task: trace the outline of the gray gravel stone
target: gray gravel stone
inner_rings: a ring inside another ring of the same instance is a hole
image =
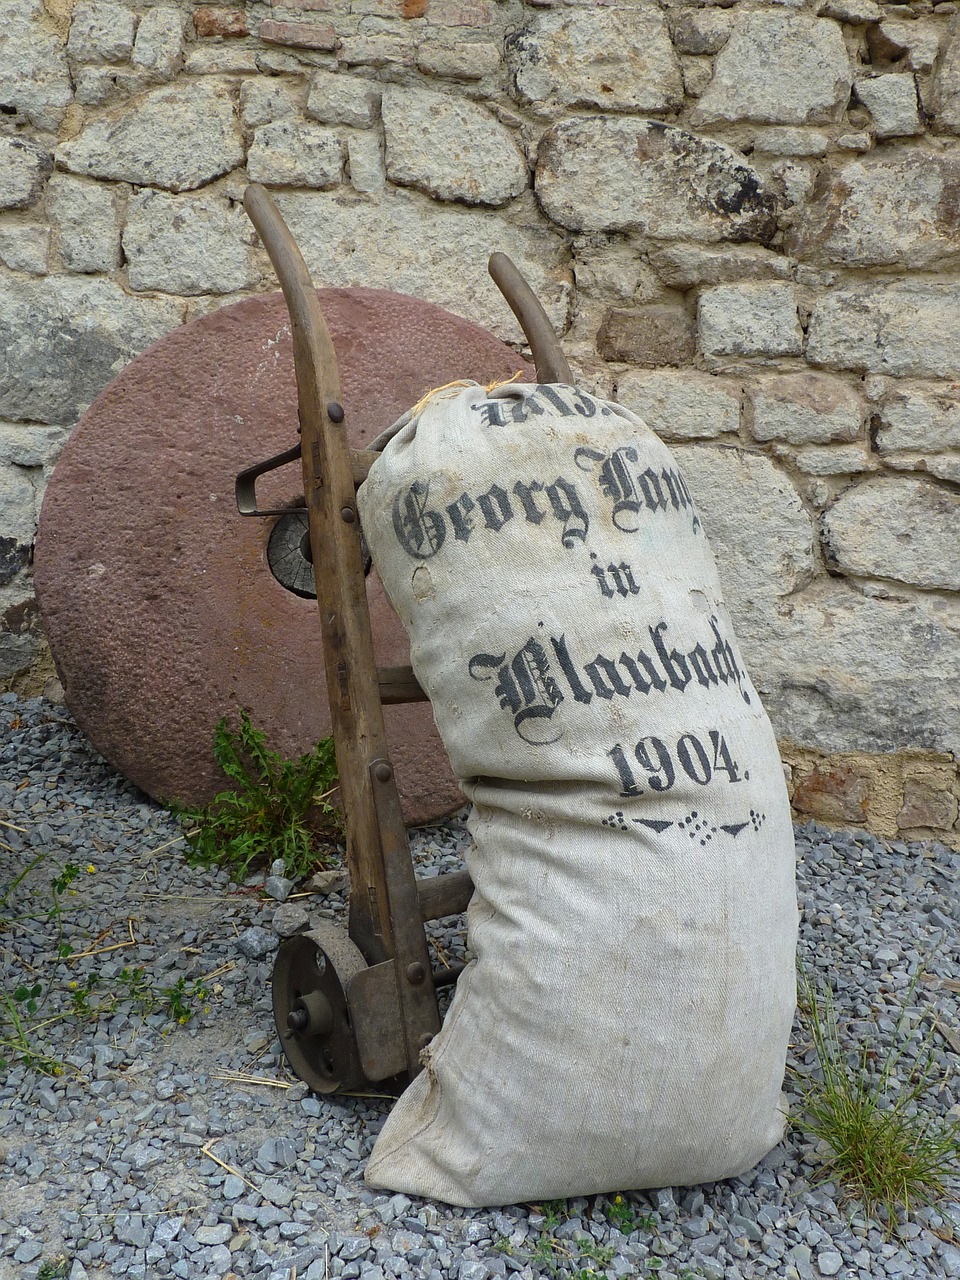
[[[611,1260],[573,1259],[562,1275],[589,1268],[625,1280],[653,1273],[721,1280],[842,1275],[856,1280],[960,1274],[960,1251],[935,1235],[953,1210],[921,1212],[892,1240],[840,1200],[835,1185],[810,1190],[821,1168],[801,1128],[742,1177],[711,1186],[624,1193],[615,1215],[604,1196],[557,1205],[558,1222],[525,1205],[465,1211],[367,1189],[362,1182],[363,1164],[390,1105],[386,1099],[312,1097],[303,1088],[271,1089],[290,1080],[277,1055],[270,1004],[269,963],[237,962],[237,933],[269,927],[275,904],[235,890],[223,874],[156,859],[143,877],[143,853],[176,837],[176,823],[140,797],[87,747],[61,709],[0,694],[0,809],[17,858],[40,846],[98,866],[63,926],[79,954],[125,911],[137,912],[139,945],[121,960],[102,955],[72,962],[78,980],[96,972],[114,981],[122,965],[141,962],[165,985],[233,966],[187,1028],[173,1028],[166,1014],[114,1011],[93,1022],[63,1023],[67,1042],[56,1046],[73,1069],[56,1082],[14,1062],[0,1081],[0,1205],[28,1185],[45,1208],[0,1221],[0,1264],[32,1280],[44,1259],[72,1256],[74,1280],[89,1276],[205,1280],[231,1272],[243,1280],[368,1276],[388,1280],[489,1280],[499,1276],[543,1280],[535,1254],[544,1239],[572,1252],[586,1236]],[[938,845],[887,843],[861,832],[831,832],[810,822],[796,828],[801,908],[800,953],[808,972],[833,984],[844,1027],[859,1036],[878,1012],[874,1036],[892,1037],[918,966],[929,974],[912,998],[934,1008],[939,981],[960,982],[952,897],[960,857]],[[425,870],[455,870],[469,837],[459,820],[414,834],[414,855]],[[944,1114],[960,1104],[947,1048],[935,1040],[937,1087],[925,1104]],[[428,926],[450,955],[463,955],[463,925],[458,919]],[[26,932],[18,942],[24,961],[42,972],[50,940]],[[45,870],[18,888],[18,907],[40,906],[49,888]],[[640,1224],[628,1237],[610,1223],[627,1205]],[[212,1141],[211,1152],[260,1186],[264,1196],[199,1150]],[[910,1073],[921,1050],[921,1037],[907,1049],[903,1071]],[[810,1043],[799,1026],[792,1039],[797,1055]],[[346,904],[330,896],[327,909],[342,920]],[[52,979],[48,1000],[69,997]],[[170,959],[160,971],[149,968],[158,953]],[[263,1155],[269,1175],[254,1169]],[[809,1070],[809,1055],[792,1070]]]
[[[269,875],[264,882],[264,891],[268,897],[280,902],[286,901],[296,882],[280,875]]]
[[[237,946],[241,953],[251,959],[260,959],[270,954],[277,947],[277,938],[273,933],[260,926],[254,926],[244,931],[237,939]]]

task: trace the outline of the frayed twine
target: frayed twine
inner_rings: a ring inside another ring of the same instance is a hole
[[[459,390],[479,385],[469,380],[456,380],[430,390],[416,403],[410,411],[409,417],[414,418],[420,415],[433,400],[444,395],[455,395]],[[484,390],[489,393],[498,388],[521,379],[523,372],[522,370],[508,378],[496,381],[484,386]]]

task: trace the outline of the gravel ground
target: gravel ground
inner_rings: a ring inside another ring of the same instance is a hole
[[[18,874],[40,860],[0,907],[2,1039],[14,1038],[13,1013],[23,1019],[26,1052],[56,1059],[63,1074],[46,1075],[7,1044],[0,1086],[0,1280],[135,1278],[323,1280],[328,1276],[381,1280],[485,1280],[492,1276],[592,1276],[724,1280],[960,1276],[960,1203],[923,1211],[889,1238],[822,1178],[815,1146],[796,1129],[752,1174],[726,1183],[472,1212],[364,1188],[362,1169],[391,1102],[382,1096],[315,1098],[286,1070],[273,1032],[269,987],[277,906],[255,886],[234,887],[224,875],[186,867],[176,822],[102,762],[60,706],[0,694],[0,900]],[[901,1027],[938,1026],[928,1038],[937,1060],[927,1105],[939,1114],[960,1114],[957,919],[954,887],[960,856],[936,844],[888,844],[864,833],[833,833],[812,823],[797,828],[802,962],[831,983],[841,1023],[851,1035],[875,1023],[884,1044],[892,1044]],[[456,820],[417,832],[414,851],[423,873],[457,866],[466,831]],[[284,903],[280,918],[305,901],[313,914],[341,917],[344,899],[336,893]],[[451,957],[463,950],[462,921],[453,918],[438,924],[436,939]],[[61,893],[62,919],[58,922],[51,883],[69,864],[78,875]],[[810,1060],[808,1038],[797,1026],[793,1051]],[[905,1079],[915,1044],[897,1068]]]

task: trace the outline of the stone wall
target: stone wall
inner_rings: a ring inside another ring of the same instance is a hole
[[[581,381],[635,409],[676,448],[711,534],[742,645],[781,737],[798,811],[893,836],[933,834],[959,845],[960,658],[960,4],[863,0],[567,3],[538,0],[338,0],[212,5],[81,0],[0,0],[0,685],[36,689],[48,673],[31,590],[30,551],[44,481],[78,415],[127,360],[176,325],[252,291],[276,288],[268,263],[238,203],[249,178],[273,187],[318,283],[378,285],[425,296],[515,341],[520,336],[484,270],[488,252],[502,248],[517,260],[545,302]]]

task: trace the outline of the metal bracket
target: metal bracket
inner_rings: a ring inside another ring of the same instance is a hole
[[[363,1072],[367,1080],[376,1082],[403,1073],[408,1067],[407,1047],[402,1024],[400,998],[394,961],[390,960],[364,969],[353,977],[347,985],[346,996]]]
[[[264,516],[286,514],[290,507],[277,509],[261,509],[257,508],[256,489],[256,480],[262,475],[301,458],[301,446],[299,441],[295,446],[279,454],[240,472],[235,478],[235,494],[238,511],[243,516]]]

